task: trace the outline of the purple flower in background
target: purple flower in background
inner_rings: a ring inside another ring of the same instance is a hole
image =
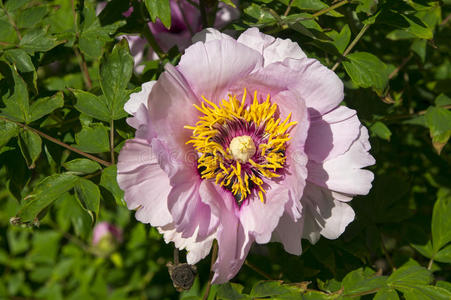
[[[107,240],[110,243],[118,243],[122,242],[122,231],[120,228],[113,225],[107,222],[99,222],[94,228],[94,229],[92,237],[92,245],[95,246],[99,246],[102,242]]]
[[[166,242],[173,242],[178,249],[187,249],[187,262],[193,265],[210,253],[213,240],[218,242],[218,257],[213,267],[213,283],[223,283],[234,277],[243,264],[252,243],[264,244],[273,241],[281,242],[287,252],[298,255],[302,252],[301,237],[316,243],[321,235],[330,239],[338,238],[354,218],[354,211],[347,203],[356,195],[363,195],[369,192],[374,173],[362,169],[376,162],[369,152],[368,130],[360,123],[355,110],[339,105],[344,97],[343,83],[336,74],[314,59],[309,59],[296,43],[260,33],[255,27],[247,30],[236,40],[211,28],[194,36],[195,43],[186,50],[177,66],[167,65],[157,81],[144,83],[141,92],[132,94],[124,109],[134,116],[127,121],[136,131],[135,138],[126,142],[119,155],[118,168],[118,184],[125,192],[125,199],[129,209],[136,209],[136,219],[158,228]]]
[[[199,32],[202,28],[200,11],[197,7],[185,0],[170,0],[171,12],[171,28],[167,29],[158,18],[156,23],[148,23],[149,27],[161,49],[166,52],[176,45],[181,52],[191,44],[191,39],[195,33]],[[144,70],[144,66],[140,65],[143,61],[159,59],[156,53],[150,48],[146,49],[148,43],[145,39],[138,35],[124,35],[129,44],[131,54],[134,58],[135,72],[140,73]],[[231,21],[239,17],[239,10],[221,2],[218,5],[214,27],[221,28]],[[97,5],[97,14],[105,7],[106,2]],[[128,11],[123,14],[127,17],[133,12],[132,6]],[[194,0],[191,2],[198,3],[198,0]]]

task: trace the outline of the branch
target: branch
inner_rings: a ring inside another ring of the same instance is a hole
[[[328,13],[328,12],[344,5],[350,2],[348,1],[350,0],[344,0],[342,1],[337,3],[329,7],[323,9],[312,15],[312,16],[316,18],[317,17],[324,14]]]
[[[84,152],[80,150],[62,142],[36,129],[30,127],[24,124],[10,120],[0,115],[0,119],[4,120],[8,122],[14,123],[19,126],[25,129],[33,132],[48,140],[65,148],[71,151],[79,154],[85,157],[95,161],[107,167],[111,165],[111,163],[103,160],[92,155]]]
[[[354,47],[362,37],[366,31],[367,31],[370,26],[370,24],[365,24],[358,34],[351,43],[345,50],[343,53],[342,57],[340,58],[332,68],[332,69],[330,70],[335,71],[340,64],[342,60]]]
[[[254,271],[262,276],[268,280],[274,280],[270,275],[263,271],[259,269],[259,268],[252,264],[247,260],[246,260],[244,264]]]

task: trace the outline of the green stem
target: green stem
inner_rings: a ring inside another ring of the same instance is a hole
[[[214,263],[216,262],[218,250],[218,245],[216,241],[215,241],[213,245],[212,255],[211,258],[210,275],[203,298],[203,300],[207,300],[208,299],[212,283],[213,275],[214,275],[213,268]]]
[[[274,280],[270,275],[263,271],[259,269],[259,268],[252,264],[247,260],[245,261],[245,265],[249,267],[251,269],[265,278],[269,280]]]
[[[206,4],[205,0],[200,0],[199,3],[199,9],[201,14],[202,28],[204,29],[208,27],[208,21],[206,8]]]
[[[315,18],[327,13],[330,11],[331,11],[348,3],[349,3],[349,0],[344,0],[342,1],[337,3],[329,7],[323,9],[313,14],[312,16],[315,17]]]
[[[340,64],[342,60],[354,47],[363,36],[370,26],[370,24],[365,24],[358,34],[351,43],[345,50],[342,56],[331,69],[333,71],[335,71]]]
[[[8,122],[14,123],[19,126],[27,130],[31,131],[52,142],[61,146],[71,151],[79,154],[85,157],[95,161],[107,167],[111,165],[111,163],[103,160],[92,155],[84,152],[71,146],[60,141],[36,129],[30,127],[24,124],[10,120],[0,115],[0,119],[4,120]]]

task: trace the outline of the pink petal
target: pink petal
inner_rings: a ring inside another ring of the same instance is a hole
[[[144,223],[149,223],[153,226],[163,226],[173,221],[167,206],[167,198],[170,188],[168,175],[159,167],[152,155],[150,146],[146,141],[137,139],[128,140],[122,149],[118,161],[118,171],[117,180],[120,187],[125,193],[124,198],[129,209],[137,209],[135,216],[138,220]]]
[[[148,103],[149,113],[149,118],[159,139],[165,142],[169,153],[171,153],[171,158],[184,159],[185,153],[191,151],[192,147],[186,144],[193,132],[184,128],[185,125],[193,125],[198,121],[199,113],[193,106],[194,103],[198,103],[198,98],[192,92],[189,85],[180,73],[171,65],[167,64],[157,83],[153,86]]]
[[[354,220],[355,214],[352,208],[347,204],[334,199],[330,191],[324,188],[308,183],[305,189],[303,197],[301,201],[304,205],[305,209],[304,214],[309,215],[310,221],[314,220],[315,226],[309,230],[317,231],[326,238],[331,239],[336,239],[343,233],[348,224]]]
[[[218,244],[218,257],[213,267],[214,275],[212,282],[216,284],[227,282],[237,274],[243,263],[246,257],[253,240],[251,236],[245,232],[235,213],[233,204],[235,200],[230,193],[222,191],[219,187],[208,181],[202,181],[200,188],[200,192],[202,201],[209,204],[214,214],[219,213],[218,217],[220,222],[216,236]]]
[[[268,65],[275,62],[283,62],[286,58],[297,59],[305,58],[306,56],[302,50],[297,43],[293,42],[289,39],[281,39],[279,38],[275,39],[274,37],[259,32],[258,28],[251,28],[243,32],[238,39],[238,43],[239,42],[251,48],[256,50],[264,56],[264,66]]]
[[[201,241],[197,241],[196,238],[197,234],[195,234],[191,237],[187,238],[183,238],[181,233],[177,232],[175,228],[174,224],[170,224],[163,227],[159,227],[158,230],[163,236],[166,243],[174,242],[174,246],[180,250],[185,249],[187,250],[187,254],[186,258],[188,264],[194,265],[209,254],[215,235],[210,236]]]
[[[141,88],[141,91],[134,93],[130,94],[129,99],[125,104],[124,106],[124,110],[128,113],[132,115],[135,115],[142,103],[147,109],[147,107],[148,99],[154,85],[155,85],[156,81],[151,81],[144,83]]]
[[[355,141],[347,152],[332,159],[323,162],[322,164],[310,161],[307,166],[309,174],[307,180],[317,185],[322,186],[334,191],[346,194],[354,195],[358,194],[365,195],[369,192],[374,175],[371,171],[360,169],[375,163],[374,159],[367,151],[365,147],[368,141],[366,128],[362,126],[359,139]]]
[[[343,84],[339,77],[334,72],[330,70],[315,59],[304,58],[302,59],[286,59],[284,62],[287,66],[299,74],[295,83],[290,85],[290,88],[295,89],[305,102],[310,111],[314,114],[318,115],[322,115],[337,107],[344,97]]]
[[[351,145],[358,137],[360,133],[360,122],[357,117],[356,112],[344,106],[340,106],[321,117],[312,117],[311,119],[307,142],[306,143],[306,152],[311,160],[319,162],[333,158],[347,151]]]
[[[203,96],[212,101],[218,101],[225,97],[230,86],[249,74],[262,66],[262,56],[257,52],[239,43],[232,39],[222,39],[210,41],[205,43],[198,42],[186,49],[185,53],[181,58],[180,62],[177,68],[187,81],[196,95],[198,100]]]

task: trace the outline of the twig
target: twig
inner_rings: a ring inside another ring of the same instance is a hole
[[[199,9],[201,14],[202,28],[204,29],[208,27],[208,21],[206,9],[206,5],[205,0],[199,0]]]
[[[77,46],[74,46],[73,49],[78,60],[80,68],[82,72],[84,81],[88,90],[90,90],[92,87],[92,81],[90,77],[87,65],[83,54],[78,50]]]
[[[450,19],[451,21],[451,14],[449,14],[440,24],[440,26],[444,26]]]
[[[386,248],[384,242],[383,238],[383,234],[381,232],[380,234],[381,240],[381,244],[382,250],[386,258],[386,259],[390,266],[392,270],[396,270],[396,268]]]
[[[218,250],[218,246],[217,242],[214,242],[213,247],[211,259],[211,263],[209,281],[208,279],[207,285],[203,298],[203,300],[207,300],[209,295],[212,283],[213,275],[214,275],[213,268],[214,263],[216,262]]]
[[[115,164],[115,160],[114,145],[114,120],[111,120],[110,125],[110,149],[111,163],[114,164]]]
[[[312,15],[312,16],[316,18],[317,17],[324,14],[328,13],[328,12],[344,5],[350,2],[348,1],[350,0],[342,0],[344,1],[339,2],[321,10]]]
[[[81,155],[97,162],[105,166],[109,166],[112,164],[109,162],[105,161],[90,154],[84,152],[71,146],[60,141],[36,129],[30,127],[24,124],[10,120],[0,115],[0,119],[4,120],[8,122],[14,123],[21,127],[25,129],[33,132],[48,140],[65,148],[73,152],[77,153]]]
[[[259,268],[252,264],[247,260],[245,261],[245,265],[249,267],[251,269],[265,278],[269,280],[274,280],[270,275],[263,271],[259,269]]]
[[[331,69],[333,71],[335,71],[340,64],[344,56],[345,57],[350,52],[368,29],[370,26],[370,24],[365,24],[358,34],[351,43],[345,50],[342,56]]]
[[[427,269],[430,270],[431,270],[431,269],[433,265],[434,260],[435,259],[431,258],[428,264],[428,265]]]
[[[391,121],[401,119],[405,119],[412,118],[412,117],[424,115],[427,111],[428,110],[422,110],[415,113],[406,114],[402,114],[396,115],[388,116],[382,119],[382,120]],[[445,105],[441,106],[437,106],[440,108],[447,109],[451,109],[451,105]]]
[[[290,2],[289,2],[287,7],[283,15],[283,16],[287,16],[289,13],[291,9],[292,4],[294,1],[295,0],[290,0]]]
[[[179,252],[178,248],[174,247],[173,256],[174,264],[177,265],[179,264]]]
[[[408,57],[405,58],[402,62],[396,69],[392,71],[388,77],[389,80],[396,76],[401,69],[408,63],[413,56],[413,55],[411,52]]]

